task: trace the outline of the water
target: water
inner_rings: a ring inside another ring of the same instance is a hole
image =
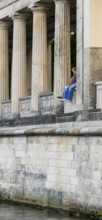
[[[69,220],[77,220],[75,219],[80,220],[77,218],[71,218],[67,216],[66,215],[66,214],[60,212],[60,213],[56,211],[46,210],[40,210],[30,207],[22,205],[14,206],[16,205],[5,204],[1,204],[0,202],[0,220],[39,220],[43,219],[44,220],[44,219],[49,220],[54,220],[52,219],[56,220],[60,219],[64,220],[68,219]]]

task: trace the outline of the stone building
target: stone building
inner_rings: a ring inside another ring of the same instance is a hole
[[[66,83],[68,83],[68,77],[70,77],[70,31],[71,33],[70,20],[71,20],[72,29],[76,31],[75,23],[76,21],[76,1],[71,1],[71,5],[69,1],[24,1],[24,3],[16,1],[1,1],[0,5],[1,9],[0,26],[1,24],[1,52],[2,56],[1,61],[1,85],[2,83],[1,92],[1,103],[0,105],[1,119],[12,118],[18,117],[17,115],[29,117],[38,115],[43,107],[48,108],[49,114],[56,113],[56,106],[59,104],[56,98],[58,94],[62,92]],[[55,52],[53,56],[52,52],[52,48],[51,50],[54,41]],[[52,74],[52,65],[54,70],[53,77]],[[53,92],[52,89],[52,76],[53,78]]]
[[[96,108],[101,108],[102,106],[100,98],[96,99],[100,96],[95,93],[101,92],[101,84],[102,76],[101,71],[102,67],[101,60],[101,32],[100,28],[101,14],[100,8],[102,3],[98,0],[98,4],[94,1],[89,0],[85,1],[75,0],[69,1],[65,0],[55,1],[51,0],[39,1],[25,0],[24,2],[20,1],[11,1],[1,0],[0,3],[0,58],[0,86],[1,90],[0,95],[0,115],[1,119],[10,119],[17,118],[18,114],[21,117],[30,117],[39,115],[54,115],[60,107],[62,108],[61,102],[57,101],[57,96],[61,94],[70,77],[71,57],[71,32],[75,32],[77,37],[76,42],[77,53],[76,53],[78,78],[76,96],[73,106],[65,102],[63,111],[66,113],[80,110],[84,110]],[[52,47],[54,43],[54,53],[52,53]],[[96,19],[97,13],[98,15],[97,19]]]
[[[102,210],[102,96],[102,32],[101,28],[102,14],[101,10],[102,6],[102,0],[0,0],[0,197],[12,200],[27,202],[40,205],[65,209],[74,208],[94,211]],[[76,39],[76,55],[77,77],[77,87],[72,104],[61,102],[56,97],[61,94],[69,80],[71,72],[71,34],[75,33]]]
[[[101,88],[101,72],[101,33],[100,28],[101,14],[100,10],[102,2],[98,0],[98,5],[95,1],[89,0],[80,2],[80,0],[76,0],[70,1],[66,0],[52,1],[54,0],[44,1],[32,1],[32,0],[21,2],[23,1],[8,1],[0,1],[0,52],[1,56],[0,63],[0,80],[1,84],[0,107],[0,115],[1,119],[12,119],[20,115],[20,117],[28,117],[40,115],[48,115],[55,114],[62,105],[57,99],[57,95],[61,94],[70,77],[71,57],[71,51],[70,47],[71,41],[71,32],[75,32],[77,37],[76,42],[77,54],[76,52],[77,66],[77,79],[78,77],[76,97],[73,105],[69,105],[68,103],[64,103],[64,113],[72,112],[76,110],[86,110],[92,108],[96,108],[96,104],[98,103],[97,107],[101,106],[100,100],[96,100],[96,88]],[[51,48],[54,43],[54,53],[53,56]],[[97,17],[96,21],[93,17]]]

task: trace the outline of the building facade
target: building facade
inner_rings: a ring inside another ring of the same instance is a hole
[[[76,42],[77,54],[76,52],[77,66],[77,84],[76,99],[73,106],[69,106],[69,103],[64,103],[64,113],[73,112],[73,110],[86,110],[90,108],[96,108],[96,102],[99,102],[97,107],[101,107],[101,100],[96,101],[95,87],[99,87],[100,92],[102,78],[101,69],[101,32],[100,28],[101,14],[100,7],[101,9],[101,0],[98,0],[98,4],[94,1],[90,0],[84,1],[77,0],[70,1],[66,0],[46,1],[34,1],[30,0],[22,2],[21,0],[17,1],[8,1],[4,0],[0,2],[0,61],[0,86],[1,90],[0,95],[0,117],[4,119],[10,119],[17,117],[17,115],[24,116],[35,116],[40,114],[55,114],[57,110],[62,104],[58,101],[57,96],[61,94],[70,77],[71,63],[71,32],[75,32],[77,37]],[[54,52],[52,55],[52,47],[54,44]],[[53,85],[53,91],[52,88],[52,83]]]
[[[63,209],[63,210],[78,209],[97,212],[102,210],[102,113],[102,50],[102,32],[101,27],[102,15],[101,11],[102,5],[102,0],[0,0],[0,198],[10,200]],[[77,78],[77,88],[74,96],[73,103],[64,102],[60,102],[57,98],[62,92],[69,81],[72,60],[71,59],[72,50],[71,45],[72,35],[76,36],[76,56]]]

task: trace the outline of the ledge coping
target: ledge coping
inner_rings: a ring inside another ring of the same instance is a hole
[[[22,101],[31,100],[31,96],[27,96],[27,97],[20,98],[19,101]]]
[[[43,93],[39,95],[40,99],[42,97],[53,96],[53,92],[49,92],[51,93]]]
[[[102,85],[102,81],[98,81],[100,82],[96,82],[95,85],[97,86],[98,85]]]
[[[50,135],[60,135],[77,136],[93,136],[91,135],[101,136],[102,134],[102,121],[97,121],[97,124],[96,121],[91,122],[87,121],[89,122],[74,122],[64,123],[54,124],[50,124],[44,125],[46,124],[41,125],[27,126],[13,127],[9,128],[5,127],[6,128],[0,128],[0,137],[5,136],[27,136],[34,135],[32,136],[39,135],[43,135],[41,136]]]
[[[3,103],[1,104],[6,104],[11,103],[11,100],[6,100],[1,102]]]

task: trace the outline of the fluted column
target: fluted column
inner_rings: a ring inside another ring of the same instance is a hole
[[[52,90],[52,46],[53,40],[49,40],[47,46],[47,92],[51,92]]]
[[[64,90],[65,85],[68,85],[68,80],[70,77],[70,4],[69,0],[55,0],[55,44],[54,63],[54,92],[55,104],[58,104],[57,95],[61,95],[63,90]]]
[[[0,118],[2,114],[2,101],[10,99],[9,98],[9,70],[8,65],[9,67],[8,62],[8,23],[4,21],[0,21]]]
[[[18,14],[13,17],[13,53],[12,70],[12,112],[14,115],[18,114],[19,110],[19,99],[26,96],[26,22],[25,15]]]
[[[39,94],[40,94],[47,91],[47,10],[46,6],[45,6],[41,4],[37,4],[36,6],[32,8],[33,14],[33,39],[32,64],[32,98],[31,96],[32,103],[31,107],[33,112],[38,112],[39,98]]]

